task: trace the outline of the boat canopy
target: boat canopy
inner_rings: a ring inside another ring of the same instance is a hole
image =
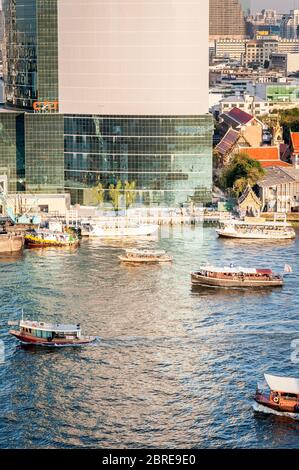
[[[271,227],[284,227],[284,228],[293,226],[289,223],[288,222],[270,221],[263,221],[259,220],[255,221],[253,220],[249,221],[237,219],[223,219],[218,222],[222,225],[228,226],[232,226],[236,225],[237,226],[260,227],[268,228]]]
[[[165,255],[165,251],[163,250],[158,250],[140,249],[126,249],[126,254],[134,255],[138,255],[143,256],[141,255],[148,256],[161,256]]]
[[[228,274],[242,274],[240,273],[249,274],[259,274],[263,273],[267,271],[267,274],[273,272],[270,270],[259,270],[253,268],[235,267],[226,267],[228,266],[220,267],[216,267],[208,265],[200,267],[200,270],[203,270],[208,272]]]
[[[46,331],[50,331],[60,333],[76,333],[81,330],[81,328],[80,324],[75,325],[69,324],[54,324],[35,321],[24,320],[20,320],[20,327],[23,328],[28,328],[38,330]]]
[[[265,378],[266,381],[269,387],[272,391],[288,393],[292,394],[299,395],[299,379],[283,377],[275,376],[267,374],[264,374]]]

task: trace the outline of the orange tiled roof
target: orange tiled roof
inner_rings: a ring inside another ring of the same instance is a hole
[[[299,132],[291,132],[291,139],[292,143],[293,151],[295,154],[299,154]]]
[[[245,153],[250,157],[260,162],[263,168],[264,167],[276,166],[283,167],[290,167],[290,164],[281,160],[280,159],[280,153],[278,147],[270,147],[264,146],[266,147],[258,147],[254,148],[252,147],[240,148],[240,152]]]

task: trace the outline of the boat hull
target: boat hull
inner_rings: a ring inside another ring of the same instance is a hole
[[[79,240],[75,240],[70,242],[60,242],[48,240],[43,240],[28,238],[27,239],[25,235],[25,245],[28,247],[63,247],[78,246],[79,244]]]
[[[24,245],[24,239],[22,235],[2,234],[4,235],[0,235],[0,253],[9,253],[18,252],[22,250]]]
[[[192,285],[197,286],[195,285],[202,286],[210,287],[231,288],[254,288],[275,287],[279,287],[283,286],[283,279],[265,280],[249,280],[243,279],[245,280],[235,279],[223,279],[207,277],[199,274],[191,273],[191,279]]]
[[[271,240],[283,240],[292,239],[296,238],[296,235],[291,232],[292,233],[271,233],[271,235],[268,235],[260,233],[245,233],[229,232],[220,230],[216,230],[217,233],[220,238],[241,239],[250,239]]]
[[[275,403],[271,400],[270,400],[268,396],[264,395],[261,393],[257,393],[254,398],[255,402],[269,409],[282,413],[298,413],[299,411],[299,404],[295,403],[285,402],[281,404],[279,403]]]
[[[37,346],[57,347],[58,346],[77,346],[89,344],[95,341],[97,337],[83,337],[79,339],[70,339],[72,340],[61,338],[62,339],[56,338],[50,341],[48,341],[42,338],[31,336],[22,335],[19,331],[15,330],[10,330],[10,334],[19,340],[22,344],[29,344]]]

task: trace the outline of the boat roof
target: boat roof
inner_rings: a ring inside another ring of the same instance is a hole
[[[249,221],[234,219],[224,219],[219,221],[221,224],[230,225],[240,225],[255,226],[276,227],[292,227],[291,223],[286,222],[268,221]]]
[[[77,325],[69,324],[48,323],[35,321],[25,320],[21,320],[20,323],[20,327],[22,327],[41,330],[47,331],[60,332],[76,332],[80,330],[80,324]]]
[[[265,269],[247,268],[239,266],[239,267],[232,266],[216,267],[215,267],[211,265],[204,265],[206,266],[201,266],[200,269],[205,271],[217,273],[239,274],[241,273],[248,274],[272,274],[272,270],[270,269]]]
[[[288,393],[299,395],[299,379],[294,378],[282,377],[272,375],[268,374],[264,374],[265,379],[269,387],[272,391]]]
[[[150,256],[148,255],[159,256],[165,255],[165,251],[163,250],[156,250],[144,249],[140,249],[134,248],[136,249],[126,249],[126,253],[128,254],[145,255]]]

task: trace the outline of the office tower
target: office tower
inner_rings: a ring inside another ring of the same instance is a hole
[[[291,10],[289,14],[283,16],[281,23],[281,34],[282,38],[289,39],[295,39],[299,38],[299,10]]]
[[[241,5],[241,0],[210,0],[210,40],[224,38],[240,39],[246,37],[246,25],[244,11],[248,7],[245,0]]]
[[[6,103],[18,117],[21,110],[26,111],[24,117],[22,154],[17,156],[25,169],[24,179],[20,177],[17,169],[15,180],[24,180],[25,191],[70,191],[74,202],[86,203],[92,190],[99,182],[105,190],[105,199],[109,198],[109,186],[120,181],[134,183],[135,203],[170,205],[209,199],[211,193],[212,171],[211,147],[213,126],[208,110],[208,5],[194,2],[163,0],[156,2],[149,0],[118,0],[111,2],[100,0],[26,0],[3,0],[6,26],[5,77]]]

